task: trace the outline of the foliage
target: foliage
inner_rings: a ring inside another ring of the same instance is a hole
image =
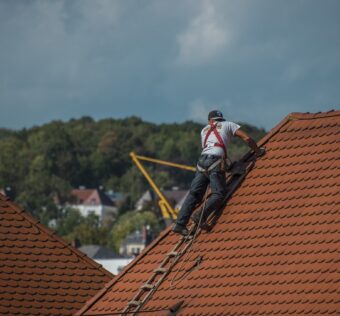
[[[14,132],[8,129],[2,128],[0,128],[0,139],[6,138],[12,135]]]
[[[100,225],[99,218],[94,214],[90,214],[86,217],[81,216],[78,210],[73,209],[69,208],[64,211],[64,215],[59,221],[57,225],[57,233],[65,238],[66,240],[71,241],[78,239],[81,244],[97,244],[106,245],[107,237],[109,230],[107,227]]]

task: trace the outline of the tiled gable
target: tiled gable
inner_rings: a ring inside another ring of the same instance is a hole
[[[7,198],[0,194],[0,297],[0,315],[71,315],[76,311],[107,282],[112,279],[113,275],[89,258],[69,245],[51,231],[39,223]]]

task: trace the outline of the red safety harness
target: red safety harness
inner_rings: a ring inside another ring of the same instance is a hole
[[[218,141],[218,142],[214,144],[214,146],[223,148],[224,154],[225,159],[227,156],[227,152],[226,147],[222,139],[222,138],[216,128],[216,126],[214,123],[210,123],[210,128],[205,137],[203,145],[203,148],[206,148],[207,146],[207,142],[208,138],[212,132],[214,133]]]

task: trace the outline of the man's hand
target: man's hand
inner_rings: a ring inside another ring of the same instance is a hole
[[[258,158],[264,156],[266,153],[266,148],[264,147],[259,147],[258,151],[256,153],[256,157]]]

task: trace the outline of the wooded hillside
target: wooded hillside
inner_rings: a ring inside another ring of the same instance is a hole
[[[46,224],[60,215],[54,204],[53,198],[57,196],[61,202],[65,201],[71,188],[82,186],[92,188],[103,186],[105,190],[112,190],[126,193],[129,197],[125,210],[132,209],[136,200],[148,186],[146,182],[130,159],[129,154],[132,150],[139,154],[190,165],[194,165],[201,150],[199,136],[202,125],[191,121],[178,124],[157,124],[146,122],[136,117],[131,117],[124,119],[105,119],[96,121],[90,117],[83,117],[79,119],[73,119],[67,122],[54,121],[39,127],[34,127],[17,131],[12,131],[0,128],[0,187],[11,186],[14,190],[17,202],[39,219]],[[157,183],[162,187],[178,186],[187,189],[194,174],[190,172],[147,164],[147,168],[151,171]],[[231,144],[229,152],[232,159],[239,157],[248,150],[246,146],[237,140]],[[257,140],[265,134],[264,130],[245,124],[241,124],[244,130]]]

